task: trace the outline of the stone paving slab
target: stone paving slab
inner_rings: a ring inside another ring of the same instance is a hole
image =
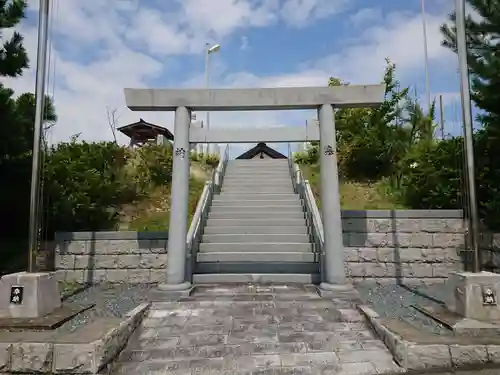
[[[341,293],[331,301],[322,299],[316,292],[315,287],[295,285],[240,285],[218,286],[197,288],[192,296],[173,302],[154,303],[113,369],[112,375],[153,374],[342,374],[348,375],[371,374],[400,371],[383,342],[376,338],[369,327],[356,310],[357,294]]]

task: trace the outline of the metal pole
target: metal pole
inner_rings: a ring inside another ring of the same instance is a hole
[[[33,144],[30,201],[29,232],[29,251],[28,272],[35,272],[34,257],[36,253],[38,245],[39,221],[39,216],[40,182],[40,158],[41,140],[45,106],[45,86],[47,63],[48,30],[49,18],[49,0],[40,0],[37,55],[37,62],[35,92],[36,99],[34,129]]]
[[[443,97],[441,94],[439,98],[440,108],[440,125],[441,135],[441,139],[444,140],[444,112],[443,101]]]
[[[206,42],[205,55],[205,88],[209,88],[209,78],[210,72],[209,74],[210,66],[210,44]],[[210,113],[208,110],[206,113],[206,128],[207,132],[209,130],[210,122]],[[206,147],[206,153],[208,156],[209,152],[209,145],[207,142]]]
[[[424,48],[425,64],[426,91],[428,108],[429,114],[431,109],[431,96],[429,76],[429,70],[428,51],[427,30],[426,23],[425,0],[421,0],[422,21],[423,27]]]
[[[479,220],[475,181],[475,175],[473,141],[473,126],[471,105],[469,76],[468,71],[466,36],[465,7],[465,0],[455,0],[456,12],[456,25],[457,47],[459,63],[462,110],[462,117],[464,129],[465,146],[467,167],[467,174],[469,193],[469,204],[470,208],[469,223],[469,237],[474,254],[474,272],[479,272],[481,267],[479,248]]]

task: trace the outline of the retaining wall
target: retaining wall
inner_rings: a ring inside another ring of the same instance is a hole
[[[104,282],[118,283],[122,282],[135,283],[153,283],[164,281],[166,275],[165,271],[168,258],[166,246],[168,236],[168,232],[74,232],[70,233],[56,233],[54,267],[60,280],[79,282],[91,282],[95,283]]]
[[[420,282],[426,283],[443,282],[451,271],[463,270],[463,263],[461,253],[464,247],[464,227],[461,210],[369,210],[367,211],[344,211],[342,217],[344,236],[346,271],[355,283],[360,282],[375,282],[386,283],[398,280],[411,283]]]
[[[482,261],[485,269],[492,272],[500,273],[500,233],[482,233],[481,239],[482,257]]]
[[[367,211],[343,211],[342,216],[345,252],[346,272],[354,282],[395,282],[398,278],[405,282],[422,282],[427,283],[444,281],[450,272],[464,269],[460,250],[464,248],[464,229],[461,211],[457,210],[369,210]],[[54,267],[62,280],[82,282],[110,282],[153,283],[163,281],[165,277],[165,269],[168,258],[166,245],[168,233],[164,232],[75,232],[73,233],[57,233],[55,243]]]

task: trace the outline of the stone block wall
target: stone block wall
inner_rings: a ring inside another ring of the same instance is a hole
[[[97,283],[101,282],[120,283],[124,282],[131,283],[154,283],[164,281],[166,276],[166,266],[168,259],[166,244],[167,245],[168,232],[70,232],[70,233],[56,233],[55,244],[54,267],[60,280],[82,283]]]
[[[398,280],[408,283],[426,283],[443,282],[451,271],[463,270],[463,264],[461,251],[464,247],[465,239],[462,211],[458,210],[370,210],[366,211],[343,211],[342,216],[345,252],[346,271],[353,282],[370,282],[393,283]]]
[[[393,283],[398,280],[408,283],[422,282],[426,283],[443,282],[451,271],[463,270],[462,252],[465,242],[463,218],[460,210],[369,210],[365,211],[342,211],[344,251],[347,275],[356,283],[365,282]],[[60,233],[56,235],[53,266],[61,280],[83,282],[104,282],[153,283],[165,281],[167,260],[167,232],[75,232],[73,233]],[[489,247],[500,249],[500,235],[492,235]],[[500,269],[500,252],[496,258]]]
[[[500,273],[500,233],[494,233],[483,232],[481,235],[482,262],[485,270]]]

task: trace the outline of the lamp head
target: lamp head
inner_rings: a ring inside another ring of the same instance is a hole
[[[220,44],[216,44],[214,45],[209,48],[208,49],[208,53],[212,53],[218,51],[220,48],[221,47]]]

